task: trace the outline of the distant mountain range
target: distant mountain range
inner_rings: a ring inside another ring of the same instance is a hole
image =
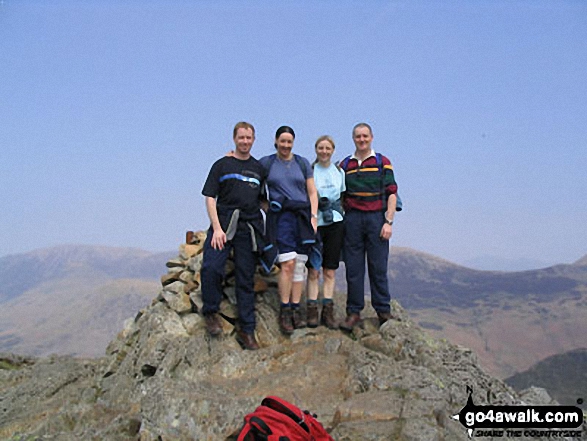
[[[475,350],[486,368],[496,375],[503,378],[524,370],[548,356],[587,346],[584,337],[587,333],[587,255],[575,263],[522,272],[501,272],[472,270],[433,256],[408,249],[396,248],[391,254],[389,268],[392,293],[420,324],[438,337],[444,337]]]
[[[503,272],[475,270],[463,267],[430,255],[405,248],[395,248],[390,257],[389,270],[394,290],[403,306],[409,309],[426,309],[432,305],[436,308],[466,307],[473,308],[481,304],[498,307],[504,299],[515,301],[523,299],[528,302],[534,301],[538,303],[551,302],[557,299],[579,299],[584,294],[587,283],[587,266],[581,260],[571,265],[559,265],[542,269],[519,272]]]
[[[474,349],[488,370],[503,378],[524,370],[546,357],[585,346],[584,337],[587,333],[587,256],[571,265],[559,265],[537,270],[518,272],[481,271],[463,267],[431,255],[405,248],[392,248],[389,271],[392,295],[419,323],[433,334]],[[102,355],[107,344],[121,328],[124,320],[132,316],[156,296],[160,288],[159,277],[168,271],[164,264],[178,252],[152,253],[137,249],[84,246],[61,246],[0,258],[0,351],[11,351],[24,354],[44,355],[55,353],[94,356]],[[345,291],[344,273],[342,269],[337,272],[337,287]]]
[[[546,262],[538,259],[520,258],[505,258],[494,256],[485,255],[464,261],[463,265],[467,267],[480,270],[503,271],[523,271],[536,269],[551,266]]]
[[[563,405],[577,405],[587,410],[587,348],[582,348],[549,357],[541,361],[526,371],[514,375],[504,380],[518,391],[523,390],[531,386],[541,387],[547,389],[550,395]]]
[[[6,302],[43,283],[70,278],[84,278],[109,280],[126,278],[139,279],[158,279],[157,275],[164,269],[166,258],[175,254],[171,252],[154,254],[140,249],[93,246],[88,245],[66,245],[41,249],[27,253],[11,255],[0,258],[0,302]]]
[[[530,271],[512,272],[483,271],[466,268],[434,256],[406,248],[392,248],[389,263],[389,274],[392,297],[397,299],[423,327],[437,337],[443,337],[475,350],[485,367],[494,374],[503,378],[524,370],[548,356],[587,346],[584,337],[587,333],[587,256],[570,265],[559,265]],[[344,271],[337,271],[337,289],[346,290]]]
[[[59,246],[0,258],[0,351],[11,351],[23,354],[46,355],[53,353],[86,356],[102,356],[106,346],[121,328],[124,320],[149,303],[157,294],[159,287],[158,276],[166,272],[165,262],[177,253],[151,253],[136,249],[89,246]]]

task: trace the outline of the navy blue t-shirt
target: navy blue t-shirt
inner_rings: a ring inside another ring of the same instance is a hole
[[[253,215],[259,214],[262,185],[265,179],[265,171],[261,164],[253,157],[246,160],[241,160],[234,157],[223,157],[215,162],[210,171],[202,191],[203,196],[216,198],[218,213],[239,209],[246,214]]]

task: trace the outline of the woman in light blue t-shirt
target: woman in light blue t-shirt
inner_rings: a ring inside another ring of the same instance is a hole
[[[307,297],[307,323],[309,327],[316,327],[320,324],[324,325],[331,329],[338,329],[338,324],[334,317],[334,306],[333,299],[335,280],[335,272],[339,265],[344,233],[343,224],[343,214],[341,200],[341,196],[345,189],[345,176],[343,171],[331,161],[335,148],[335,143],[329,135],[319,137],[315,144],[317,158],[314,164],[314,180],[319,197],[318,210],[318,232],[321,238],[323,246],[322,250],[323,289],[322,311],[320,317],[318,313],[318,300],[320,271],[310,268],[308,276]]]

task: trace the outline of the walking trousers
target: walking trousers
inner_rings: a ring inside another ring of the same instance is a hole
[[[365,307],[365,260],[367,264],[371,293],[371,303],[374,309],[380,313],[390,312],[390,295],[388,283],[387,269],[389,252],[389,240],[383,240],[380,236],[381,229],[385,221],[384,211],[368,212],[352,210],[345,213],[344,259],[346,268],[347,292],[347,303],[346,307],[347,313],[360,313]]]
[[[232,248],[234,250],[236,293],[239,324],[244,333],[253,333],[255,329],[255,306],[254,277],[257,257],[253,251],[251,233],[245,222],[239,222],[235,236],[231,241],[227,241],[223,249],[219,250],[212,248],[211,243],[213,232],[212,227],[208,231],[204,247],[204,253],[201,274],[203,309],[204,314],[215,313],[219,311],[222,295],[222,285],[225,275],[225,264]]]

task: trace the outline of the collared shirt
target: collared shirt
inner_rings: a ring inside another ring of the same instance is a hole
[[[371,149],[370,155],[362,160],[358,158],[353,154],[348,161],[343,161],[341,164],[345,172],[346,191],[344,201],[344,210],[372,211],[386,211],[387,207],[387,200],[389,195],[397,193],[397,184],[394,177],[393,168],[388,158],[383,155],[377,155],[373,149]],[[378,165],[378,156],[382,159]]]
[[[358,165],[361,166],[362,162],[371,157],[375,157],[376,155],[376,154],[373,148],[371,148],[369,155],[363,159],[362,160],[357,157],[356,154],[356,150],[351,157],[352,159],[356,159],[358,161]]]

